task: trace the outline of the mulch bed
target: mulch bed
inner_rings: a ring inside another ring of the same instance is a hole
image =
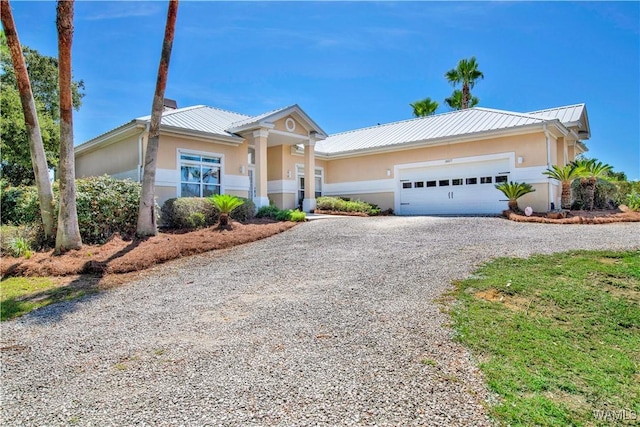
[[[280,233],[293,227],[298,223],[290,222],[253,223],[243,224],[234,221],[232,231],[210,228],[184,233],[161,232],[157,235],[146,239],[125,240],[116,235],[104,245],[84,245],[80,250],[74,250],[58,256],[53,255],[53,250],[34,253],[30,259],[9,257],[3,256],[0,260],[0,275],[5,276],[62,276],[84,274],[124,273],[138,271],[181,257],[234,246],[259,240]]]
[[[522,213],[518,213],[508,210],[504,211],[503,215],[510,220],[518,222],[550,223],[553,224],[604,224],[620,222],[640,222],[640,212],[623,212],[617,210],[572,211],[568,211],[565,218],[552,218],[550,214],[542,213],[534,213],[528,217]]]

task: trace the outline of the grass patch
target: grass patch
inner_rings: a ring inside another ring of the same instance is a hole
[[[0,320],[4,321],[18,317],[38,308],[57,302],[78,298],[86,294],[89,290],[69,286],[61,287],[54,281],[49,278],[33,277],[11,277],[0,281]]]
[[[458,339],[475,353],[490,388],[501,397],[500,403],[490,408],[494,417],[502,423],[513,426],[548,425],[604,425],[611,422],[612,416],[630,423],[637,422],[640,412],[640,251],[614,252],[607,251],[591,252],[580,251],[553,255],[540,255],[525,259],[502,258],[485,265],[470,279],[457,283],[454,294],[458,301],[451,310]]]

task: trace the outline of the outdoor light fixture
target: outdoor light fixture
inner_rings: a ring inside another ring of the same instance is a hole
[[[240,173],[243,174],[245,173],[245,166],[243,165],[241,166],[240,167]]]
[[[289,169],[287,172],[287,177],[290,178],[292,177],[292,173]]]
[[[517,158],[517,162],[518,164],[522,164],[524,161],[524,157],[520,156],[518,157]]]
[[[391,176],[391,170],[389,169],[386,170],[386,175],[389,176]]]

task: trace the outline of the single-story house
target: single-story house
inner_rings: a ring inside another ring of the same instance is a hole
[[[505,196],[494,187],[497,182],[514,181],[531,183],[536,191],[521,198],[520,204],[543,212],[560,206],[561,183],[544,176],[542,172],[552,165],[563,166],[588,149],[583,142],[591,136],[585,104],[580,104],[524,113],[478,107],[380,125],[329,135],[297,104],[254,116],[250,116],[204,105],[176,108],[175,101],[167,103],[162,119],[156,178],[156,196],[160,204],[170,198],[227,193],[252,199],[258,207],[274,203],[281,208],[301,207],[306,211],[314,209],[316,196],[325,195],[353,197],[391,209],[400,215],[451,214],[497,214],[506,208]],[[149,127],[150,116],[138,118],[75,147],[76,177],[107,175],[141,181]]]

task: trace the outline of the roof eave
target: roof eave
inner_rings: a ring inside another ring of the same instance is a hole
[[[146,126],[144,122],[135,119],[130,122],[110,131],[74,147],[74,154],[76,155],[92,151],[110,145],[135,134],[141,130],[144,130]]]
[[[226,135],[195,130],[161,124],[161,132],[193,138],[204,139],[209,140],[214,139],[218,141],[229,143],[235,145],[239,145],[244,142],[244,138],[234,135]]]

